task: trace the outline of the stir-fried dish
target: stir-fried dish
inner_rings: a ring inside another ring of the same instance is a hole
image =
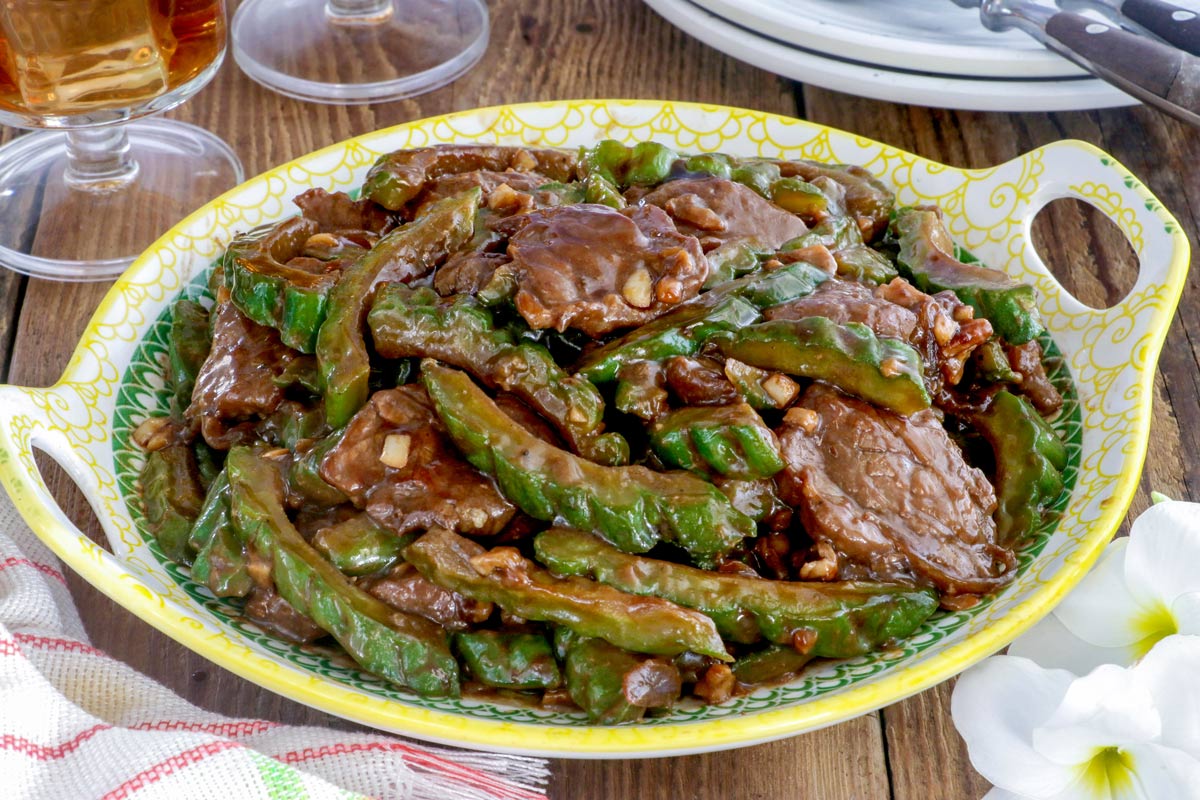
[[[359,198],[313,188],[295,199],[300,215],[238,235],[213,271],[207,300],[173,305],[166,376],[171,413],[139,425],[133,439],[148,452],[141,480],[145,521],[164,553],[220,598],[240,598],[244,618],[292,643],[336,642],[364,670],[424,696],[485,692],[557,709],[578,707],[595,723],[628,722],[691,697],[717,704],[762,684],[790,679],[813,659],[848,659],[893,645],[942,607],[963,610],[1014,579],[1017,552],[1063,491],[1066,449],[1047,422],[1063,401],[1045,371],[1033,290],[957,251],[936,208],[896,207],[891,191],[860,168],[711,154],[683,156],[660,144],[603,142],[582,150],[447,145],[387,154],[371,169]]]

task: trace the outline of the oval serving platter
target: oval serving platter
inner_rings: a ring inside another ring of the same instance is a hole
[[[1148,442],[1154,366],[1185,279],[1190,248],[1177,223],[1128,170],[1084,142],[1060,141],[988,170],[956,170],[864,138],[803,121],[748,110],[670,102],[596,100],[495,107],[417,121],[336,144],[258,176],[197,211],[163,236],[118,280],[98,309],[59,383],[47,389],[0,386],[0,479],[30,525],[66,564],[134,614],[222,667],[294,700],[376,728],[461,746],[568,757],[664,756],[749,745],[837,723],[892,703],[950,677],[1005,645],[1049,611],[1087,570],[1121,521],[1134,493]],[[1048,522],[1022,553],[1015,583],[967,612],[941,612],[893,650],[812,668],[793,683],[757,691],[717,706],[681,705],[667,714],[631,726],[588,727],[582,715],[470,699],[422,699],[364,674],[329,652],[295,647],[264,634],[166,559],[144,529],[133,486],[143,458],[128,436],[145,417],[166,407],[161,372],[171,302],[180,296],[202,296],[208,269],[234,233],[297,213],[289,199],[309,187],[354,191],[379,153],[438,142],[488,142],[550,146],[584,146],[604,138],[661,141],[683,152],[708,151],[861,164],[896,189],[900,204],[939,203],[957,243],[991,265],[1037,285],[1051,352],[1061,355],[1054,377],[1061,387],[1074,382],[1067,406],[1054,423],[1070,448],[1069,493],[1059,502],[1060,518]],[[1054,279],[1030,244],[1030,222],[1047,202],[1062,197],[1076,197],[1097,206],[1123,230],[1140,260],[1141,271],[1132,292],[1112,309],[1094,310],[1073,299]],[[79,483],[103,523],[108,550],[71,525],[49,494],[34,462],[33,449],[46,450]]]

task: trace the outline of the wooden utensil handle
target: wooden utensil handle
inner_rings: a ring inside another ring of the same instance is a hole
[[[1200,56],[1200,14],[1160,0],[1124,0],[1119,9],[1121,14],[1178,48],[1194,55]]]
[[[1019,28],[1066,58],[1131,95],[1190,124],[1200,127],[1200,58],[1146,36],[1103,23],[1075,13],[1050,9],[1030,0],[983,0],[980,8],[981,20],[992,30]]]
[[[1130,32],[1098,22],[1077,14],[1061,12],[1050,16],[1044,27],[1048,45],[1129,93],[1195,125],[1200,125],[1200,59],[1178,49]]]

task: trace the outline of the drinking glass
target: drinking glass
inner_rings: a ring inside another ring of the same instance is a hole
[[[105,280],[118,274],[166,229],[208,200],[244,180],[242,166],[224,141],[194,125],[162,119],[138,119],[178,106],[209,82],[224,59],[226,36],[224,0],[3,0],[0,4],[0,124],[41,130],[18,137],[0,149],[0,193],[5,211],[0,217],[0,264],[27,275],[62,280]]]
[[[247,75],[264,86],[285,95],[307,101],[342,104],[380,102],[412,96],[443,86],[461,76],[481,58],[488,43],[489,19],[483,0],[245,0],[234,14],[231,29],[234,59]]]

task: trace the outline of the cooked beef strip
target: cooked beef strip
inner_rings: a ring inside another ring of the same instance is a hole
[[[725,375],[722,362],[706,357],[693,358],[678,356],[667,359],[663,364],[666,385],[684,406],[713,406],[734,404],[742,401],[741,395]]]
[[[512,171],[474,170],[474,171],[444,176],[428,184],[417,201],[415,216],[419,216],[429,204],[476,187],[480,188],[483,194],[483,206],[506,216],[535,208],[557,205],[558,196],[548,192],[537,192],[538,188],[552,182],[553,179],[542,174]]]
[[[836,275],[839,267],[836,257],[825,245],[817,244],[795,249],[777,252],[763,264],[765,269],[777,269],[784,265],[799,262],[804,262],[820,269],[830,275]]]
[[[492,481],[465,462],[449,442],[424,390],[418,385],[408,385],[375,393],[364,408],[353,417],[341,442],[328,453],[319,470],[323,479],[346,494],[357,507],[362,508],[379,524],[399,534],[435,526],[445,527],[467,535],[491,535],[501,532],[517,511],[498,491]],[[386,451],[389,436],[402,437],[407,451],[403,464],[392,467],[381,459],[391,458]]]
[[[706,251],[730,241],[749,241],[764,249],[775,250],[788,241],[806,233],[809,229],[798,217],[776,206],[746,186],[722,178],[708,177],[675,180],[665,183],[642,198],[642,203],[662,207],[673,217],[680,232],[697,236],[705,245]]]
[[[225,450],[251,436],[258,421],[270,415],[284,399],[284,388],[276,381],[301,354],[285,346],[275,329],[257,324],[244,315],[230,302],[216,306],[211,350],[198,375],[190,404],[184,415],[189,424],[197,425],[205,441],[214,449]]]
[[[300,644],[311,643],[326,636],[326,632],[315,624],[311,619],[299,612],[272,588],[256,586],[249,595],[243,609],[243,613],[246,618],[265,630],[287,641]]]
[[[359,261],[369,248],[360,245],[349,237],[329,235],[329,240],[321,241],[305,248],[304,254],[288,261],[286,267],[319,275],[325,273],[340,272]],[[321,235],[319,234],[314,240],[318,240]]]
[[[819,285],[813,294],[764,310],[765,320],[795,320],[807,317],[824,317],[840,324],[851,322],[861,323],[872,329],[878,336],[908,341],[917,326],[917,315],[906,308],[878,296],[868,287],[858,282],[830,279]]]
[[[486,285],[497,268],[511,261],[506,254],[473,251],[454,254],[436,271],[433,281],[434,289],[441,295],[447,297],[456,294],[475,294]]]
[[[393,219],[389,212],[370,200],[354,200],[343,192],[329,192],[320,188],[312,188],[294,198],[293,202],[300,208],[303,216],[318,223],[322,232],[355,231],[365,231],[375,234],[381,233],[391,226]]]
[[[533,173],[546,176],[544,181],[571,181],[576,175],[577,151],[515,146],[442,144],[418,149],[397,151],[386,156],[387,169],[402,176],[407,185],[420,188],[410,196],[416,197],[432,183],[444,177],[479,171]]]
[[[622,692],[627,702],[634,706],[648,708],[664,707],[672,705],[679,697],[682,689],[682,680],[678,668],[665,658],[649,658],[639,664],[624,675],[622,685]]]
[[[881,580],[916,580],[950,594],[993,592],[1013,578],[1015,562],[1012,552],[995,543],[995,492],[981,471],[969,466],[931,409],[905,418],[844,395],[831,388],[815,384],[806,391],[798,405],[817,414],[816,421],[789,413],[778,431],[787,468],[776,478],[784,501],[797,507],[807,532],[816,542],[827,541],[852,564],[845,572]]]
[[[1062,407],[1063,398],[1050,381],[1045,371],[1042,359],[1043,353],[1041,346],[1035,339],[1023,345],[1017,346],[1007,345],[1005,349],[1011,368],[1021,375],[1020,392],[1026,396],[1041,415],[1048,415],[1058,411]]]
[[[595,338],[625,327],[641,325],[697,295],[707,275],[709,267],[696,238],[679,233],[665,212],[654,206],[637,207],[620,212],[603,205],[582,204],[535,211],[519,217],[526,223],[510,239],[508,251],[519,286],[514,300],[520,313],[532,328],[578,329]]]
[[[425,578],[409,564],[403,563],[395,566],[382,577],[366,579],[360,582],[360,588],[398,610],[424,617],[451,631],[460,631],[487,621],[493,612],[494,604],[466,598],[458,593],[440,586]]]

